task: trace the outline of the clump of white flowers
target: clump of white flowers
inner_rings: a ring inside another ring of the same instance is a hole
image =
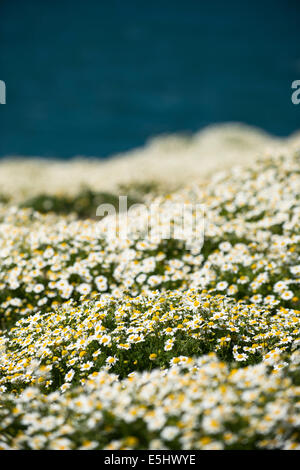
[[[300,269],[300,176],[299,153],[264,158],[250,168],[241,168],[215,174],[209,182],[182,188],[167,196],[149,196],[148,203],[156,214],[150,227],[148,217],[137,208],[129,215],[126,238],[119,235],[125,220],[121,215],[117,234],[112,218],[79,220],[74,215],[42,214],[34,210],[3,203],[0,208],[0,418],[0,448],[19,449],[292,449],[300,447],[299,425],[300,365],[299,351],[300,331],[299,289]],[[183,238],[174,236],[182,221],[179,205],[205,207],[205,225],[204,240],[197,239],[197,232],[185,232]],[[167,237],[170,222],[174,231]]]
[[[264,363],[240,369],[233,368],[218,360],[214,353],[195,360],[190,360],[163,371],[155,370],[151,372],[137,373],[120,381],[116,375],[103,371],[89,375],[84,386],[70,388],[65,393],[55,392],[44,396],[37,387],[27,387],[17,398],[5,394],[0,401],[0,447],[6,449],[213,449],[300,449],[299,432],[300,414],[299,403],[300,387],[293,384],[293,378],[299,357],[291,356],[289,369],[275,370]]]
[[[162,290],[185,289],[192,287],[200,287],[258,304],[295,308],[299,307],[299,282],[300,226],[299,189],[300,185],[299,156],[295,154],[259,161],[254,169],[241,169],[216,176],[210,184],[179,191],[166,198],[160,197],[149,202],[158,214],[168,212],[168,217],[155,217],[145,237],[143,228],[148,222],[147,217],[135,219],[134,214],[128,219],[128,238],[117,237],[108,222],[99,228],[99,221],[81,220],[51,215],[43,215],[27,210],[1,208],[0,221],[1,236],[0,244],[0,256],[2,268],[0,275],[0,317],[3,328],[9,327],[17,318],[41,311],[49,311],[69,299],[79,300],[82,295],[91,296],[100,292],[107,292],[120,296],[125,291],[134,295],[157,289]],[[163,238],[171,223],[179,225],[178,204],[202,204],[205,208],[205,226],[204,241],[186,238]]]
[[[5,350],[0,359],[0,385],[19,393],[25,386],[40,383],[47,392],[59,388],[64,391],[73,384],[82,383],[90,373],[102,370],[110,371],[122,377],[136,371],[150,370],[154,368],[167,368],[177,364],[184,364],[191,357],[201,356],[209,352],[216,352],[220,358],[228,362],[236,361],[242,366],[263,361],[270,364],[284,353],[288,353],[300,344],[300,311],[282,308],[276,309],[238,302],[222,295],[212,296],[192,289],[184,293],[171,291],[118,299],[110,295],[103,295],[96,301],[86,301],[79,305],[68,303],[55,312],[35,314],[22,319],[5,336],[3,343]],[[35,370],[41,366],[48,372],[46,380]]]

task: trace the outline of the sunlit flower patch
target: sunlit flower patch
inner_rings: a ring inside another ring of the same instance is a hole
[[[150,370],[154,368],[164,369],[189,362],[190,358],[199,356],[212,351],[227,362],[236,361],[242,366],[263,361],[270,364],[283,352],[287,353],[300,344],[300,311],[282,308],[260,307],[253,304],[237,303],[233,300],[222,295],[212,296],[191,290],[184,293],[171,291],[118,299],[108,295],[102,295],[98,301],[87,301],[78,306],[68,303],[58,310],[47,314],[36,314],[19,321],[2,340],[4,350],[0,363],[0,384],[18,392],[27,384],[42,383],[46,392],[60,388],[63,392],[73,383],[78,383],[86,378],[90,373],[105,369],[123,377],[135,371]],[[37,370],[41,366],[48,372],[47,379],[40,377]]]
[[[299,449],[300,399],[299,343],[300,339],[300,195],[299,153],[264,159],[252,166],[215,174],[210,181],[180,189],[169,195],[150,195],[147,200],[159,216],[149,229],[147,217],[136,210],[130,214],[126,238],[115,232],[111,217],[104,218],[100,231],[97,219],[78,220],[74,215],[42,214],[33,210],[2,204],[0,212],[0,448],[21,449]],[[205,206],[205,226],[204,241],[186,234],[183,238],[165,237],[171,219],[173,229],[181,224],[180,204]],[[125,219],[120,217],[120,231]]]
[[[136,231],[137,222],[132,216],[129,221],[129,235],[126,240],[112,237],[108,230],[99,234],[98,221],[79,221],[66,217],[46,216],[30,211],[16,208],[2,209],[0,252],[2,269],[0,275],[0,314],[3,329],[9,326],[18,318],[40,311],[49,311],[70,298],[79,299],[81,295],[91,295],[101,292],[109,292],[118,295],[125,291],[136,294],[153,290],[186,289],[190,287],[204,287],[238,299],[247,300],[251,303],[295,308],[299,307],[299,257],[300,253],[299,158],[295,155],[260,162],[253,170],[236,170],[230,175],[217,175],[211,184],[175,193],[167,199],[161,198],[153,201],[162,212],[165,203],[168,211],[174,209],[173,220],[177,218],[176,211],[178,203],[202,203],[206,208],[204,245],[197,246],[197,239],[191,247],[188,240],[153,238],[149,241],[143,237],[143,223],[139,235]],[[150,232],[155,233],[159,227],[153,225]]]
[[[83,387],[71,388],[64,393],[56,392],[44,396],[37,387],[27,387],[18,398],[4,394],[0,400],[0,447],[6,449],[203,449],[300,449],[299,437],[300,409],[299,403],[300,387],[296,385],[299,355],[292,355],[289,369],[275,370],[264,363],[240,369],[230,367],[211,354],[194,361],[177,365],[165,371],[143,372],[119,381],[115,375],[103,371],[90,375]]]

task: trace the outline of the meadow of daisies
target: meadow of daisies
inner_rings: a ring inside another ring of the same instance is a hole
[[[21,178],[15,180],[17,198],[2,185],[0,212],[0,449],[300,449],[300,179],[300,153],[289,147],[283,151],[265,154],[244,164],[218,168],[202,179],[180,182],[169,191],[162,179],[116,185],[113,191],[96,191],[95,187],[76,186],[66,195],[56,190],[46,194],[45,189],[24,194]],[[131,213],[127,238],[116,236],[109,216],[100,221],[95,216],[95,207],[103,201],[117,205],[118,194],[126,192],[129,202],[155,206],[160,215],[145,233],[145,221],[137,208]],[[162,235],[169,215],[174,227],[181,222],[177,204],[198,204],[205,206],[205,226],[204,241],[201,245],[196,237],[167,238]],[[189,170],[201,176],[201,168]],[[193,164],[188,158],[184,166]]]

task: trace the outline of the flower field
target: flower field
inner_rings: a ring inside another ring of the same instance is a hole
[[[288,149],[242,165],[216,171],[207,178],[179,184],[167,194],[161,183],[125,184],[130,204],[138,203],[153,208],[155,222],[151,224],[139,206],[135,206],[126,220],[127,237],[119,236],[126,217],[120,213],[117,233],[111,215],[97,220],[91,208],[102,202],[114,203],[121,190],[115,187],[112,193],[83,192],[79,184],[64,200],[59,193],[44,195],[26,195],[27,204],[4,193],[0,209],[0,449],[300,449],[300,154]],[[189,231],[179,238],[173,235],[183,219],[177,207],[198,205],[205,209],[203,242]],[[171,224],[173,232],[167,236]]]

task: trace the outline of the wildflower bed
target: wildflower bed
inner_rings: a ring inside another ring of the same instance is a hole
[[[13,391],[22,391],[27,384],[39,383],[51,391],[59,387],[63,392],[74,384],[83,383],[89,374],[104,369],[124,377],[133,372],[148,370],[158,367],[164,369],[177,364],[184,364],[192,357],[200,356],[210,352],[216,352],[220,358],[228,362],[236,361],[246,365],[262,361],[272,364],[274,359],[284,352],[291,352],[300,342],[300,311],[281,308],[274,312],[269,308],[260,308],[252,304],[237,303],[221,295],[215,296],[200,294],[190,291],[181,294],[170,291],[163,294],[155,293],[149,296],[140,296],[118,300],[110,296],[102,296],[101,300],[85,302],[79,306],[65,304],[59,311],[48,314],[36,314],[19,321],[2,340],[2,346],[6,346],[6,351],[1,360],[2,377],[0,384]],[[38,364],[46,373],[46,377],[39,376],[41,370],[35,371]],[[286,362],[276,364],[276,368],[285,367]]]
[[[32,209],[3,204],[0,211],[1,238],[0,243],[0,315],[2,331],[0,338],[0,447],[22,449],[84,448],[257,449],[300,448],[299,424],[300,362],[299,357],[300,321],[299,300],[300,248],[299,197],[300,177],[299,154],[287,154],[279,157],[262,159],[249,169],[242,168],[216,174],[209,183],[181,189],[168,196],[155,196],[149,200],[161,217],[145,236],[146,217],[137,210],[131,214],[127,239],[115,238],[111,219],[107,217],[100,226],[97,220],[77,220],[74,215],[42,214]],[[164,231],[168,213],[174,226],[181,221],[177,211],[178,204],[200,204],[205,206],[205,234],[203,247],[195,238],[164,238]]]
[[[292,364],[282,371],[273,374],[265,363],[236,370],[218,359],[212,354],[165,371],[157,370],[146,372],[121,380],[105,371],[98,372],[88,379],[84,386],[69,389],[65,394],[54,392],[48,395],[41,394],[37,388],[28,387],[15,399],[6,395],[1,399],[0,418],[0,428],[2,432],[2,447],[7,448],[36,449],[93,449],[97,448],[116,449],[163,449],[262,449],[293,449],[299,447],[299,399],[300,387],[295,385],[295,370],[299,361],[298,355],[291,358]]]

